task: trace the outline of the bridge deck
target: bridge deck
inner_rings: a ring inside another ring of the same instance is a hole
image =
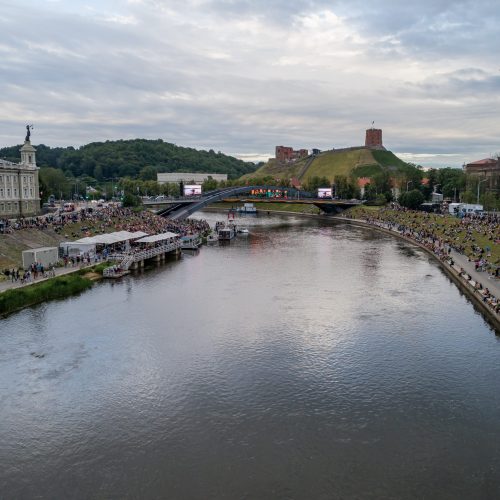
[[[304,198],[302,192],[296,192],[292,189],[288,188],[273,186],[240,186],[221,189],[206,193],[202,197],[173,199],[145,202],[146,205],[153,206],[164,207],[158,211],[158,214],[174,219],[179,220],[185,219],[195,212],[211,204],[218,202],[230,202],[232,203],[250,201],[256,203],[260,202],[273,203],[286,203],[313,204],[319,207],[324,211],[330,213],[337,212],[358,205],[360,201],[323,199],[315,198]],[[259,198],[249,197],[248,193],[255,189],[281,191],[288,190],[289,198]],[[295,198],[296,193],[298,197]]]

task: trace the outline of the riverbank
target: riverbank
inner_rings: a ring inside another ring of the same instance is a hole
[[[7,283],[4,284],[4,289],[0,294],[0,317],[6,316],[27,307],[39,304],[46,301],[57,299],[63,299],[82,292],[92,287],[94,282],[102,278],[102,271],[109,263],[100,263],[102,264],[81,268],[77,268],[68,270],[59,276],[53,277],[42,278],[36,282],[24,284],[11,284],[9,288]]]

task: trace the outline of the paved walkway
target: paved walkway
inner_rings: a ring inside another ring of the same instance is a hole
[[[469,262],[468,259],[465,255],[461,254],[454,250],[452,250],[450,254],[455,263],[455,268],[463,268],[471,277],[475,282],[479,282],[484,288],[488,288],[489,290],[495,297],[500,298],[500,279],[496,279],[492,277],[486,272],[476,272],[474,262]]]
[[[11,289],[19,288],[28,286],[45,281],[51,278],[52,276],[45,278],[40,278],[31,281],[27,283],[21,283],[21,280],[15,282],[11,282],[10,276],[8,280],[0,282],[0,293],[5,291]],[[59,276],[76,272],[80,269],[94,266],[97,264],[93,263],[89,265],[87,264],[83,266],[82,265],[73,267],[69,266],[68,267],[56,268],[55,271],[56,276]]]

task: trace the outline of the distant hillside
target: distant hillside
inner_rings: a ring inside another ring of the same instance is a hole
[[[75,177],[86,175],[102,180],[107,178],[128,176],[136,178],[143,167],[153,167],[156,172],[174,172],[178,171],[193,172],[226,173],[230,179],[252,172],[256,169],[255,165],[212,150],[206,151],[183,147],[168,143],[160,139],[156,140],[134,139],[91,143],[76,149],[72,147],[62,148],[58,147],[54,148],[43,145],[37,145],[37,164],[41,167],[54,167],[66,171],[70,171]],[[19,161],[20,145],[0,149],[0,157],[13,161]]]
[[[282,179],[298,178],[305,184],[311,177],[326,177],[332,182],[337,175],[360,177],[371,177],[377,173],[386,172],[395,177],[405,176],[415,172],[415,167],[403,161],[390,151],[380,150],[372,150],[364,148],[347,148],[349,149],[325,151],[314,157],[309,157],[288,165],[279,163],[272,159],[253,173],[245,175],[245,178],[252,178],[271,176]]]

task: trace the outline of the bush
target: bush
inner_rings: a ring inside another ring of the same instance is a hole
[[[84,291],[92,286],[93,282],[75,273],[70,275],[65,275],[25,287],[8,290],[0,294],[0,315],[6,315],[23,308],[43,302],[47,300],[62,298]]]

